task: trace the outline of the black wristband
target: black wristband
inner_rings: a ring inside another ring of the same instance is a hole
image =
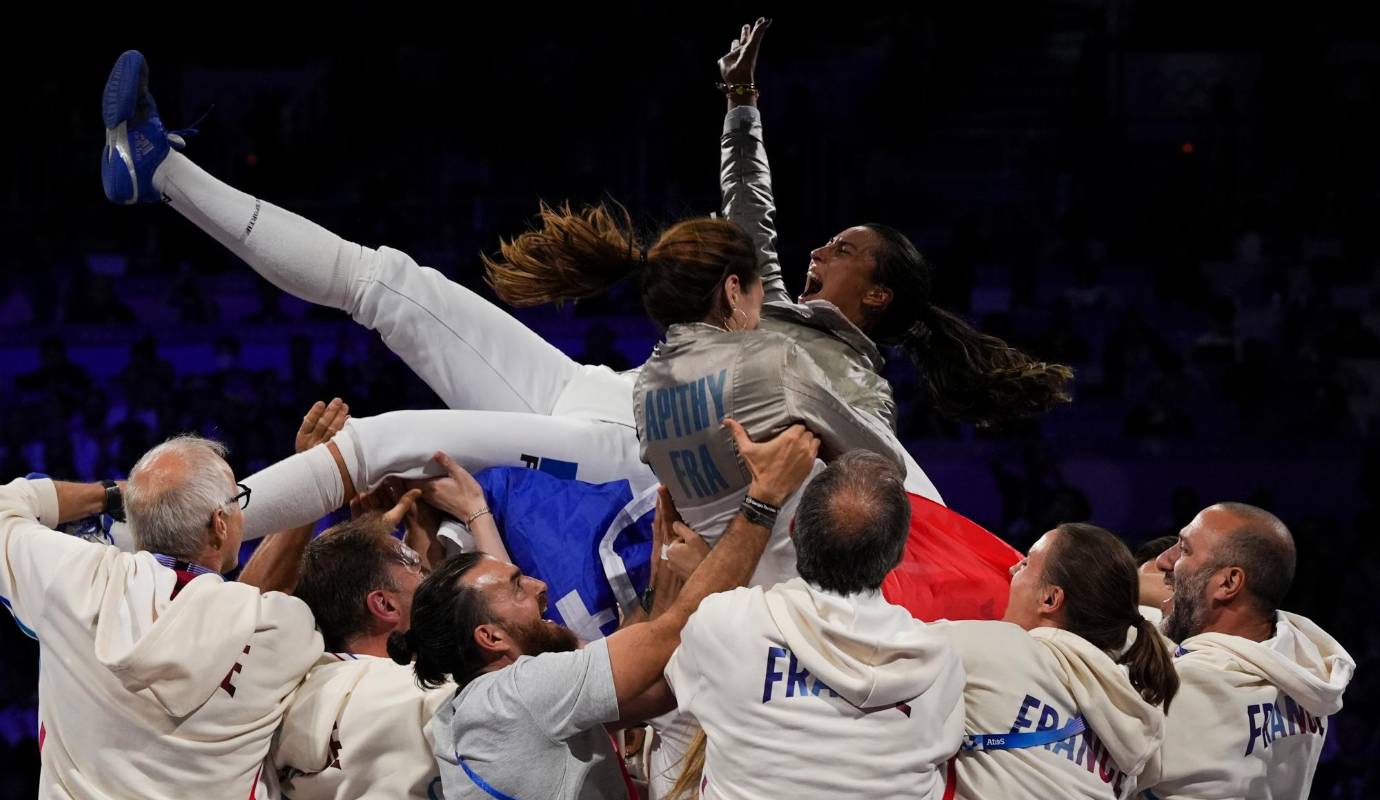
[[[105,497],[103,513],[115,520],[124,523],[126,519],[124,511],[122,494],[118,484],[113,480],[107,479],[100,482],[105,490]]]
[[[769,514],[774,516],[780,513],[780,507],[768,503],[748,495],[744,497],[743,503],[751,506],[762,513]]]
[[[775,524],[780,508],[750,496],[745,496],[739,510],[743,517],[753,524],[768,528],[772,528]]]

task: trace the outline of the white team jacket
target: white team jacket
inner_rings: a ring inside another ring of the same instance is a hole
[[[1342,709],[1342,695],[1356,667],[1353,658],[1330,636],[1305,617],[1278,612],[1275,636],[1262,642],[1213,632],[1185,639],[1176,662],[1182,686],[1169,711],[1163,755],[1163,775],[1150,783],[1146,798],[1208,800],[1235,798],[1294,800],[1307,797],[1329,724],[1327,717]]]
[[[959,746],[962,733],[963,667],[943,636],[875,592],[846,596],[825,592],[799,578],[768,588],[741,588],[707,597],[691,617],[665,673],[682,713],[693,715],[708,734],[702,798],[940,798],[944,792],[943,767]]]
[[[283,797],[293,800],[343,800],[347,798],[414,798],[421,800],[441,797],[440,776],[430,740],[423,730],[439,706],[456,692],[453,683],[427,692],[417,685],[412,668],[379,656],[325,653],[293,697],[270,756],[282,784]]]
[[[18,479],[0,488],[0,597],[22,627],[40,642],[39,711],[42,767],[40,798],[257,798],[270,796],[271,777],[260,774],[272,737],[295,687],[322,652],[322,642],[306,604],[281,593],[260,594],[255,588],[208,574],[192,579],[173,600],[176,575],[145,552],[131,554],[49,530],[57,519],[57,493],[51,481]]]
[[[957,760],[957,797],[1018,799],[1083,798],[1102,800],[1132,796],[1136,775],[1153,768],[1164,733],[1164,713],[1144,701],[1130,683],[1125,671],[1110,656],[1075,634],[1053,628],[1037,628],[1027,632],[1015,624],[999,621],[940,621],[934,626],[947,634],[964,662],[967,678],[964,694],[966,733],[971,734],[1021,733],[1065,727],[1076,715],[1082,715],[1088,728],[1082,733],[1045,746],[1017,749],[962,752]]]

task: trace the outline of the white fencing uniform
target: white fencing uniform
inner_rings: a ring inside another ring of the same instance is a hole
[[[708,735],[701,797],[712,798],[914,797],[939,799],[944,791],[943,766],[959,747],[962,731],[963,666],[944,637],[874,592],[843,596],[823,591],[798,578],[769,588],[741,588],[707,597],[690,619],[665,673],[681,712],[695,717]]]
[[[180,153],[171,152],[155,173],[154,183],[172,207],[234,253],[275,286],[306,301],[347,311],[355,321],[379,333],[386,345],[454,411],[406,411],[350,421],[342,435],[358,455],[346,463],[356,487],[367,491],[391,473],[412,477],[440,474],[426,463],[437,449],[446,451],[471,473],[490,466],[533,466],[593,483],[628,478],[636,495],[657,481],[640,459],[632,417],[632,385],[637,372],[615,373],[605,367],[578,364],[511,316],[472,291],[390,247],[369,248],[348,241],[306,219],[237,190],[211,176]],[[311,522],[336,508],[331,504],[343,489],[330,483],[330,474],[317,471],[315,488],[304,463],[313,457],[302,453],[245,479],[257,501],[246,511],[246,539]],[[803,320],[780,329],[800,335],[806,350],[843,348]],[[906,456],[907,487],[938,500],[938,494],[913,460]],[[860,368],[843,364],[851,376]],[[842,364],[836,357],[822,363]]]
[[[1278,611],[1274,636],[1262,642],[1214,632],[1186,638],[1175,661],[1182,685],[1169,710],[1161,776],[1147,786],[1146,798],[1212,800],[1247,797],[1256,800],[1307,798],[1330,721],[1328,717],[1342,709],[1342,695],[1354,672],[1355,662],[1333,638],[1305,617]]]
[[[802,423],[820,439],[820,458],[830,460],[854,448],[870,450],[888,458],[898,470],[904,468],[903,451],[890,428],[877,415],[857,409],[838,394],[831,381],[799,342],[781,334],[766,332],[731,332],[701,323],[673,325],[640,372],[634,394],[634,412],[643,457],[669,491],[684,522],[713,546],[737,514],[750,482],[731,435],[722,425],[723,418],[733,417],[757,442],[772,438],[794,423]],[[795,549],[788,533],[803,486],[784,501],[766,549],[748,585],[770,586],[797,575]]]
[[[586,367],[582,369],[581,394],[598,389],[604,398],[622,397],[625,403],[605,411],[572,405],[558,405],[559,415],[487,411],[415,410],[391,412],[373,417],[349,419],[334,441],[342,453],[354,486],[365,492],[392,475],[408,478],[439,477],[443,470],[431,458],[439,449],[473,474],[493,466],[535,467],[557,476],[598,483],[627,479],[635,496],[658,483],[650,468],[640,462],[632,412],[632,375],[614,373],[604,367]],[[343,485],[336,467],[322,445],[279,462],[243,479],[253,492],[254,501],[245,512],[245,537],[252,540],[279,530],[309,523],[338,508],[343,498]],[[585,415],[602,413],[606,420]]]
[[[514,318],[470,290],[395,249],[365,247],[346,240],[297,215],[232,188],[205,172],[180,153],[172,152],[155,173],[154,182],[170,206],[221,243],[277,287],[304,300],[346,311],[354,320],[374,331],[442,399],[451,412],[397,412],[386,419],[352,421],[360,446],[360,462],[350,464],[357,488],[373,488],[398,463],[402,473],[428,461],[433,452],[444,449],[471,472],[490,466],[538,466],[541,459],[560,461],[572,477],[591,482],[629,478],[636,492],[655,481],[640,462],[631,416],[632,375],[577,363]],[[244,479],[255,492],[256,504],[246,510],[246,539],[319,518],[315,493],[303,493],[301,480],[283,481],[283,470],[267,479],[261,474]],[[308,502],[293,510],[292,494]]]
[[[456,692],[453,683],[429,691],[418,687],[411,667],[371,655],[325,653],[298,689],[285,715],[270,757],[279,777],[284,797],[293,800],[345,800],[349,798],[409,798],[425,800],[442,796],[440,773],[425,728],[439,706]]]
[[[323,649],[307,606],[295,598],[202,574],[179,586],[179,576],[146,552],[130,554],[49,530],[58,518],[57,493],[51,481],[18,479],[0,488],[0,598],[40,646],[39,708],[41,761],[40,798],[223,798],[241,800],[271,796],[271,775],[261,774],[264,761],[291,694]]]
[[[1135,777],[1153,764],[1164,734],[1164,716],[1160,708],[1144,701],[1131,684],[1125,670],[1103,652],[1079,636],[1059,629],[1044,627],[1026,631],[1014,624],[1000,621],[941,621],[934,626],[947,635],[964,662],[967,678],[964,694],[966,734],[1018,734],[1065,730],[1071,734],[1047,744],[1015,749],[966,750],[956,759],[957,797],[1018,799],[1083,798],[1101,800],[1130,797],[1135,789]],[[1074,734],[1069,722],[1080,715],[1087,728]]]

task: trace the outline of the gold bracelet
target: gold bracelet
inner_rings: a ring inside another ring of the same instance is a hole
[[[755,97],[760,94],[758,89],[754,83],[741,83],[731,84],[720,82],[715,85],[718,89],[726,94],[741,98],[749,96]]]
[[[492,512],[486,507],[469,516],[465,523],[467,528],[478,518],[485,515],[491,515]]]

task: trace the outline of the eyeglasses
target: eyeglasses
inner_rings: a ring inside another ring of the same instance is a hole
[[[246,509],[249,503],[252,490],[251,488],[241,483],[237,483],[237,487],[241,490],[225,502],[228,504],[237,502],[241,509]]]

